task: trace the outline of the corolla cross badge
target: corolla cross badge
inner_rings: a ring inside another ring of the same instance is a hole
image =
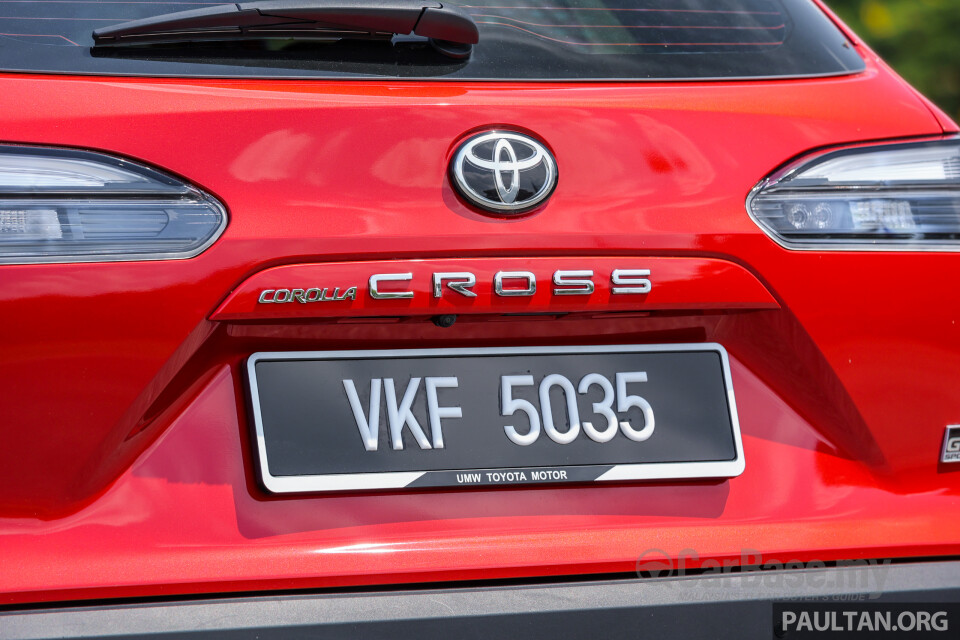
[[[479,134],[467,139],[460,147],[454,157],[451,168],[452,179],[460,194],[473,204],[485,210],[500,214],[514,214],[531,210],[547,199],[556,187],[558,174],[554,158],[544,145],[527,135],[503,131],[492,131]]]

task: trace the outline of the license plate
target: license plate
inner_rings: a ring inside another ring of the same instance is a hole
[[[744,470],[744,459],[727,354],[719,344],[684,344],[676,345],[545,347],[262,353],[250,355],[247,364],[260,477],[265,488],[276,493],[464,487],[734,477]]]

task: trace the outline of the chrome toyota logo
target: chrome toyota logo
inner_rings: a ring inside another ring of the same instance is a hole
[[[453,181],[461,195],[473,204],[483,209],[500,214],[514,214],[531,210],[548,198],[556,186],[558,177],[556,163],[551,153],[540,142],[524,134],[502,131],[492,131],[476,135],[463,142],[454,157],[451,168]]]

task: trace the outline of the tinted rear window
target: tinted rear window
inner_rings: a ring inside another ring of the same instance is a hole
[[[372,77],[495,80],[626,80],[803,77],[849,74],[862,70],[865,65],[842,34],[810,0],[471,0],[458,4],[479,24],[480,41],[467,61],[443,57],[419,38],[399,37],[392,42],[297,43],[293,42],[203,44],[94,50],[91,30],[131,20],[220,4],[216,2],[125,0],[0,0],[0,68],[12,71],[124,75],[228,77]]]

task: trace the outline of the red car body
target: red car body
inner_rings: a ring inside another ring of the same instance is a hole
[[[954,136],[959,128],[848,33],[867,68],[860,74],[826,78],[715,82],[571,83],[167,79],[6,74],[0,77],[0,126],[3,142],[97,150],[137,160],[183,177],[225,202],[230,222],[218,242],[194,259],[150,262],[4,265],[0,270],[0,602],[9,605],[151,597],[630,573],[651,549],[690,568],[774,562],[928,558],[960,555],[960,474],[938,461],[945,426],[960,422],[955,373],[960,369],[960,298],[951,291],[958,255],[948,252],[791,251],[778,246],[749,218],[744,201],[757,183],[779,166],[819,149]],[[275,497],[260,487],[253,462],[243,363],[252,352],[387,348],[661,343],[720,342],[729,351],[747,468],[736,479]],[[598,270],[655,264],[675,275],[642,307],[537,300],[538,316],[505,315],[518,310],[481,295],[452,328],[435,326],[429,318],[444,309],[417,304],[392,310],[389,317],[273,305],[265,312],[242,300],[281,270],[284,283],[316,273],[368,274],[371,265],[405,271],[413,260],[429,267],[536,268],[538,274],[574,264]],[[515,220],[483,216],[457,198],[445,169],[459,141],[473,132],[497,126],[535,133],[551,147],[563,176],[547,207]]]

